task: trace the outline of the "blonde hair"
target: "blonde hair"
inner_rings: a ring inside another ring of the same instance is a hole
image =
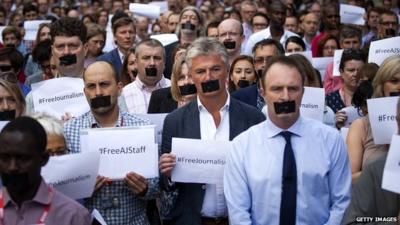
[[[384,83],[388,81],[397,74],[399,74],[400,72],[400,57],[399,55],[395,55],[388,58],[384,60],[384,61],[381,65],[374,78],[372,84],[374,92],[373,93],[372,97],[374,98],[385,97],[383,87]]]
[[[178,85],[179,76],[181,75],[183,64],[186,63],[184,59],[184,55],[181,56],[176,58],[176,59],[173,65],[171,77],[171,94],[174,100],[178,102],[181,101],[183,101],[183,97],[180,93],[180,91]]]
[[[18,117],[24,114],[25,114],[26,104],[24,96],[18,84],[19,83],[15,83],[9,82],[3,79],[0,79],[0,86],[4,87],[7,92],[15,99],[16,103],[16,108],[20,113],[20,115],[16,115],[16,117]]]

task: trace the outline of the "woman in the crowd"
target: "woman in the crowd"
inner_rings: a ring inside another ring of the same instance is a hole
[[[8,121],[20,116],[24,114],[26,106],[25,99],[19,86],[15,74],[11,72],[7,72],[3,73],[0,73],[0,120],[4,121]]]
[[[303,40],[299,37],[296,36],[292,36],[288,38],[285,43],[285,52],[287,53],[302,52],[306,50],[306,46]]]
[[[46,132],[47,136],[47,143],[46,150],[49,154],[51,156],[57,156],[64,155],[69,153],[69,149],[67,148],[66,141],[64,135],[62,122],[54,117],[51,116],[43,113],[35,113],[32,117],[38,121],[43,127]]]
[[[131,48],[128,52],[128,53],[123,62],[120,77],[121,77],[121,81],[123,84],[123,86],[125,86],[131,83],[136,79],[138,71],[137,64],[137,59],[135,53],[135,48]]]
[[[106,32],[100,25],[93,23],[91,23],[86,25],[87,29],[87,51],[84,66],[85,64],[85,68],[92,63],[96,61],[96,57],[100,56],[103,52],[102,51],[105,45],[106,37]]]
[[[49,40],[51,39],[50,32],[50,24],[48,23],[43,23],[39,25],[39,26],[35,41],[35,48],[37,44],[45,40]],[[26,77],[33,75],[44,72],[40,69],[40,65],[34,62],[32,56],[32,54],[29,54],[28,59],[27,57],[24,70]]]
[[[353,101],[362,111],[365,116],[356,120],[351,124],[347,138],[347,142],[349,154],[349,158],[351,165],[353,182],[357,178],[358,178],[362,170],[367,164],[386,152],[388,149],[388,145],[375,145],[373,141],[371,125],[367,113],[366,101],[371,95],[366,87],[365,96],[361,96],[361,101],[357,98]],[[387,97],[393,95],[398,95],[400,91],[400,56],[392,56],[384,61],[375,76],[371,86],[368,88],[373,89],[372,99],[373,98]]]
[[[257,79],[256,73],[254,68],[253,59],[252,57],[244,55],[239,55],[232,63],[229,73],[229,84],[228,86],[229,92],[232,92],[251,85],[255,83],[256,83]]]
[[[151,27],[152,35],[156,35],[161,34],[162,31],[161,26],[158,22],[154,22],[156,23],[153,23]]]
[[[182,55],[181,57],[177,57],[173,66],[173,70],[171,78],[171,87],[165,88],[160,89],[153,91],[149,104],[148,113],[168,113],[178,108],[183,106],[187,103],[195,98],[197,92],[191,78],[188,73],[188,69],[187,65],[184,61],[184,57]]]
[[[344,81],[344,85],[338,90],[327,95],[326,98],[327,105],[336,113],[341,109],[345,107],[350,106],[353,94],[357,87],[357,82],[356,75],[358,70],[364,65],[365,59],[365,55],[359,50],[355,50],[351,49],[349,50],[345,50],[342,55],[341,61],[339,67],[340,74]],[[337,115],[337,120],[345,120],[346,115]],[[339,113],[342,114],[342,112]]]
[[[339,42],[336,36],[335,36],[328,34],[329,35],[325,35],[318,43],[317,48],[317,57],[333,57],[334,55],[335,50],[339,49]]]

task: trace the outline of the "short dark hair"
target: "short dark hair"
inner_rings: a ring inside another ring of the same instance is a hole
[[[208,32],[209,28],[218,28],[218,27],[220,23],[220,21],[213,21],[209,23],[206,28],[206,36],[208,36]]]
[[[366,57],[363,51],[361,50],[351,49],[348,49],[344,50],[342,55],[339,67],[340,71],[343,71],[345,63],[348,61],[352,60],[356,60],[364,62],[366,61]]]
[[[112,30],[114,35],[116,33],[117,29],[123,26],[129,25],[131,24],[134,28],[135,29],[134,21],[131,18],[127,17],[123,17],[118,19],[112,23]]]
[[[23,15],[24,15],[29,12],[34,11],[37,13],[38,13],[38,8],[34,5],[30,3],[26,4],[23,6]]]
[[[122,11],[118,10],[118,12],[117,10],[113,16],[112,15],[111,22],[111,26],[113,27],[115,22],[118,20],[122,18],[129,18],[129,15],[128,15]]]
[[[40,42],[36,45],[32,52],[32,58],[35,63],[41,64],[42,62],[49,61],[51,57],[52,52],[51,49],[51,40],[49,40],[47,39]]]
[[[0,49],[0,61],[2,61],[9,60],[14,71],[17,72],[22,69],[24,61],[24,58],[22,54],[14,47],[7,47]]]
[[[361,30],[354,26],[350,25],[345,25],[340,29],[340,33],[339,38],[340,42],[347,38],[352,38],[356,37],[360,42],[361,44],[362,34]]]
[[[251,23],[252,26],[253,24],[254,17],[259,16],[265,18],[268,22],[269,24],[269,19],[267,15],[266,14],[261,12],[256,12],[258,13],[255,13],[251,19],[250,23]]]
[[[288,43],[292,43],[291,42],[301,46],[303,49],[304,52],[306,50],[306,46],[303,40],[304,39],[299,38],[301,37],[296,36],[292,36],[288,38],[285,43],[285,50],[287,47]]]
[[[54,43],[55,37],[58,36],[62,36],[69,37],[78,36],[82,43],[86,43],[87,30],[86,27],[81,20],[74,18],[66,17],[64,17],[52,23],[50,28],[50,32],[52,43]]]
[[[305,72],[300,69],[302,68],[299,68],[298,63],[295,59],[287,56],[281,55],[277,55],[279,56],[274,56],[269,60],[268,61],[261,77],[261,83],[263,88],[265,89],[264,85],[264,81],[267,73],[271,67],[275,64],[282,64],[292,68],[296,68],[296,69],[299,73],[300,74],[303,86],[306,78]]]
[[[161,42],[155,39],[153,39],[149,38],[151,39],[147,39],[140,41],[136,46],[135,51],[135,55],[138,59],[139,49],[139,48],[142,44],[143,45],[149,46],[154,48],[157,47],[161,47],[163,52],[163,59],[166,60],[166,54],[165,49]]]
[[[255,51],[260,47],[267,46],[267,45],[271,45],[275,46],[278,51],[278,55],[282,55],[286,52],[285,51],[281,43],[280,42],[270,38],[268,38],[260,41],[255,44],[252,50],[253,55]]]
[[[9,122],[3,129],[0,134],[0,143],[4,144],[4,136],[6,133],[17,132],[23,133],[27,140],[31,141],[31,145],[34,149],[40,153],[45,152],[47,144],[47,136],[45,131],[42,125],[34,119],[26,116],[22,116],[15,119]]]
[[[17,27],[13,26],[7,26],[3,29],[2,34],[3,41],[5,39],[6,35],[13,34],[14,34],[15,37],[20,41],[21,41],[22,37],[20,32]]]

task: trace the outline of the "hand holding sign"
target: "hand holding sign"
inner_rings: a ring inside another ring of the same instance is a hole
[[[171,176],[171,172],[175,166],[176,164],[176,156],[172,154],[168,153],[164,153],[160,158],[159,166],[161,174],[170,178]]]
[[[132,172],[131,172],[126,175],[125,179],[124,179],[130,189],[136,194],[140,196],[144,196],[146,194],[148,187],[148,181],[142,176],[136,173]]]

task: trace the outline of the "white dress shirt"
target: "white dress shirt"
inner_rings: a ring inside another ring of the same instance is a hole
[[[129,113],[136,114],[147,114],[148,107],[151,95],[151,93],[155,90],[171,86],[171,83],[169,79],[167,79],[163,76],[161,80],[153,87],[148,87],[138,78],[133,82],[124,87],[122,94],[124,96],[126,105]]]
[[[202,104],[198,96],[197,98],[199,113],[200,122],[201,140],[220,140],[229,141],[230,128],[229,123],[229,107],[230,99],[229,94],[226,102],[220,110],[221,121],[218,127],[216,127],[213,117]],[[209,217],[227,217],[227,208],[223,190],[222,179],[220,184],[206,184],[206,189],[201,212],[202,216]]]
[[[301,117],[287,130],[293,133],[291,140],[296,161],[297,173],[297,184],[296,225],[318,225],[327,224],[336,225],[340,223],[350,200],[351,178],[351,173],[346,146],[338,131],[315,120],[299,116]],[[224,190],[229,212],[230,224],[241,225],[279,225],[281,198],[283,157],[286,141],[279,133],[283,130],[274,125],[269,119],[244,132],[233,140],[224,172]]]
[[[270,30],[270,27],[267,27],[267,28],[260,31],[252,34],[249,38],[245,46],[245,49],[243,53],[244,54],[251,56],[252,56],[252,50],[255,44],[263,39],[272,38]],[[284,32],[280,39],[280,43],[284,46],[287,39],[292,36],[298,36],[298,35],[292,32],[285,29],[284,28]]]

